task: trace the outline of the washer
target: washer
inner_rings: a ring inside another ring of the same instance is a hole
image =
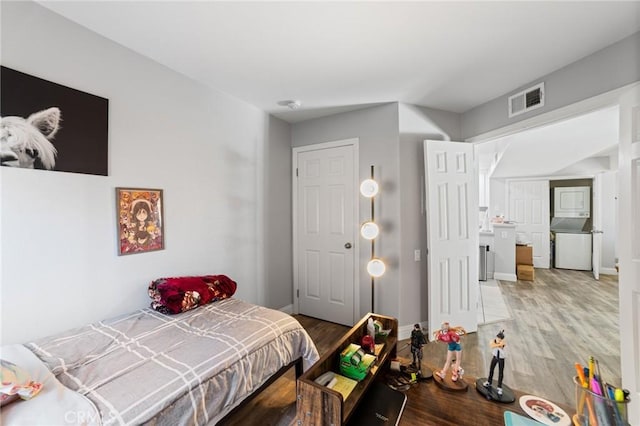
[[[585,270],[591,271],[592,267],[592,237],[591,233],[565,233],[555,231],[555,267],[562,269]]]

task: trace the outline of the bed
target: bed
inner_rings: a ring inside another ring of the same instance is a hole
[[[227,298],[175,315],[166,315],[151,309],[144,309],[106,321],[99,322],[20,346],[2,349],[2,357],[16,363],[21,362],[35,374],[34,380],[45,380],[42,394],[30,400],[12,403],[2,408],[2,424],[42,424],[42,418],[49,424],[149,424],[160,425],[215,424],[278,373],[297,363],[305,370],[318,360],[318,353],[307,333],[293,317],[282,312],[254,305],[235,298]]]

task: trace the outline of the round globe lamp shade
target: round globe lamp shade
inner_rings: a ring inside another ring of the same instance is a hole
[[[366,179],[361,183],[360,187],[360,191],[362,195],[368,198],[374,197],[378,192],[379,188],[378,184],[375,180],[371,179]]]
[[[379,277],[383,275],[385,273],[386,267],[383,261],[379,259],[373,259],[368,262],[367,267],[367,272],[373,277]]]
[[[377,224],[373,222],[370,222],[372,221],[364,223],[361,227],[360,231],[362,237],[368,240],[370,240],[374,239],[378,236],[379,232],[379,228]]]

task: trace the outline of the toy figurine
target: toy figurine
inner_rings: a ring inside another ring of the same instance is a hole
[[[427,343],[425,337],[419,324],[415,324],[413,329],[411,333],[411,351],[413,358],[413,362],[410,366],[414,368],[420,373],[421,371],[421,362],[423,357],[423,353],[422,346]]]
[[[440,379],[444,380],[453,358],[454,352],[456,357],[452,370],[452,376],[451,381],[456,382],[463,375],[464,371],[461,366],[462,350],[460,342],[460,336],[466,335],[466,331],[462,326],[450,327],[448,322],[443,322],[441,329],[434,332],[435,339],[442,342],[447,343],[448,347],[446,360],[442,370],[435,373]]]
[[[490,343],[490,347],[492,348],[492,355],[493,355],[490,366],[489,378],[482,384],[486,388],[490,388],[493,381],[493,376],[496,365],[499,367],[499,371],[497,389],[497,394],[502,397],[503,391],[502,387],[505,359],[506,355],[505,350],[506,343],[504,337],[504,330],[501,330]]]

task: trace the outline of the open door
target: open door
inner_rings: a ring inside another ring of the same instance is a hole
[[[592,207],[593,211],[592,218],[592,272],[595,280],[599,280],[601,260],[601,250],[603,233],[602,228],[602,196],[601,198],[602,188],[601,175],[597,174],[593,179],[592,192]]]
[[[640,85],[636,85],[623,96],[620,101],[619,183],[618,238],[619,264],[620,268],[619,275],[620,312],[621,372],[623,387],[630,391],[629,424],[640,425],[640,223],[638,219],[640,210]]]
[[[448,321],[453,326],[462,326],[469,332],[477,332],[478,274],[479,239],[478,216],[478,186],[472,144],[455,142],[425,140],[424,144],[426,191],[426,202],[429,324],[430,338],[433,339],[433,331],[439,329],[443,321]]]

